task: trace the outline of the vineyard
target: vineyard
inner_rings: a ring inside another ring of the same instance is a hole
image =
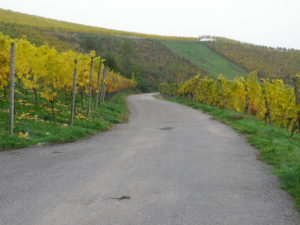
[[[0,109],[1,117],[5,119],[0,121],[1,126],[0,133],[0,139],[6,135],[9,129],[11,134],[16,133],[19,138],[34,138],[33,131],[21,125],[25,121],[44,123],[53,123],[58,124],[63,127],[77,125],[83,121],[89,122],[101,115],[101,107],[106,97],[125,89],[131,88],[135,86],[135,81],[128,79],[113,71],[106,65],[105,60],[95,55],[95,51],[91,51],[88,55],[71,51],[61,53],[47,45],[42,45],[37,47],[25,39],[11,39],[10,37],[0,34],[0,99],[1,105]],[[77,93],[81,98],[76,98]],[[10,119],[10,126],[7,125]]]
[[[221,56],[229,60],[249,72],[256,71],[260,77],[267,77],[273,79],[283,79],[287,83],[293,83],[292,79],[295,75],[300,73],[300,51],[295,49],[275,48],[250,44],[219,37],[211,37],[216,41],[210,41],[206,43],[208,47]]]
[[[198,75],[182,83],[172,83],[174,84],[161,83],[160,88],[161,94],[167,96],[181,96],[186,98],[191,101],[219,107],[219,108],[231,110],[247,114],[269,123],[289,130],[293,133],[300,132],[300,116],[299,75],[296,76],[293,87],[285,85],[283,81],[279,79],[274,80],[266,79],[258,79],[256,73],[251,73],[248,78],[235,78],[232,80],[227,80],[221,75],[216,79],[205,76]]]
[[[16,24],[25,25],[38,28],[42,30],[46,30],[70,32],[88,33],[112,35],[128,37],[136,37],[146,39],[151,38],[151,39],[174,40],[196,41],[198,38],[190,37],[183,37],[167,36],[147,34],[132,32],[122,31],[104,28],[75,24],[76,23],[67,22],[51,19],[16,12],[9,10],[0,9],[0,22],[4,22],[7,24]]]

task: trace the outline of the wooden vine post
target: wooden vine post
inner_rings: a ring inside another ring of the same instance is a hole
[[[104,68],[103,72],[101,85],[100,96],[100,103],[99,104],[103,103],[102,102],[104,85],[104,79],[107,68],[108,67],[104,65]]]
[[[92,57],[91,60],[90,69],[90,73],[89,88],[89,92],[88,107],[88,117],[90,117],[91,109],[92,96],[93,80],[93,75],[94,61],[94,57]]]
[[[266,122],[268,117],[268,119],[270,124],[272,124],[272,118],[271,114],[270,105],[266,95],[265,84],[264,86],[264,81],[265,80],[261,79],[262,93],[264,98],[266,110],[267,110],[265,114],[265,120]]]
[[[76,90],[77,75],[77,71],[78,61],[79,60],[75,59],[75,64],[73,78],[72,96],[71,105],[70,122],[70,126],[73,126],[75,111],[75,106]]]
[[[224,88],[222,84],[222,81],[220,80],[218,80],[219,87],[220,93],[222,100],[222,108],[225,109],[226,109],[226,102],[224,94]]]
[[[297,118],[297,126],[299,130],[300,128],[300,108],[299,110],[300,104],[300,100],[299,85],[299,78],[297,77],[295,77],[293,83],[294,81],[294,85],[295,97],[296,102]]]
[[[246,94],[245,99],[245,114],[250,114],[249,98],[248,91],[248,87],[246,83],[245,84],[245,90]]]
[[[96,97],[95,108],[95,112],[97,112],[98,107],[99,103],[100,91],[100,83],[101,69],[102,63],[101,65],[102,59],[100,58],[99,66],[98,70],[97,85]]]
[[[106,66],[105,65],[104,69],[102,81],[101,90],[101,97],[100,99],[101,103],[104,103],[105,97],[106,87],[105,82],[108,72],[108,67]]]
[[[103,96],[103,103],[104,103],[106,96],[106,91],[107,87],[105,83],[105,81],[107,78],[109,70],[108,66],[107,68],[104,79],[106,79],[104,81]]]
[[[14,131],[14,108],[15,88],[15,52],[16,46],[14,42],[12,44],[11,42],[10,60],[10,99],[9,118],[9,134],[12,135],[13,135]]]
[[[207,95],[205,90],[203,90],[204,97],[204,101],[205,105],[208,105]]]

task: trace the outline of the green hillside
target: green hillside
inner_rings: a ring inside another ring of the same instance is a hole
[[[227,79],[231,79],[238,76],[246,76],[247,72],[228,60],[219,55],[207,47],[206,43],[202,42],[188,42],[178,41],[162,40],[161,42],[178,54],[184,57],[193,63],[199,68],[203,70],[208,72],[211,76],[216,77],[220,74],[223,74]]]

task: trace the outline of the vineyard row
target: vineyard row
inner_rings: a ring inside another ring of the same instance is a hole
[[[93,110],[97,110],[98,106],[104,101],[106,93],[111,94],[120,90],[130,88],[136,85],[134,80],[128,79],[122,76],[118,73],[109,69],[105,64],[105,60],[95,56],[95,51],[91,51],[88,55],[71,51],[60,53],[55,48],[51,48],[47,45],[35,46],[25,39],[11,39],[10,37],[0,34],[0,91],[4,94],[0,95],[0,100],[10,99],[10,133],[13,134],[15,107],[15,87],[19,90],[29,90],[33,91],[36,105],[39,105],[38,97],[48,101],[52,111],[53,118],[55,118],[56,107],[55,106],[61,96],[70,93],[72,97],[70,104],[70,125],[72,125],[75,111],[75,101],[76,93],[83,95],[88,95],[87,117],[90,117],[92,113],[92,102],[94,102]]]
[[[277,79],[258,79],[256,73],[252,73],[246,78],[241,77],[230,80],[226,80],[221,74],[216,80],[206,76],[198,75],[184,82],[179,82],[170,84],[166,83],[161,83],[159,88],[162,95],[167,96],[179,96],[184,97],[191,101],[214,106],[247,114],[254,116],[259,119],[269,123],[292,131],[292,135],[296,131],[300,132],[300,105],[299,86],[300,76],[298,75],[294,78],[293,86],[288,86],[284,84],[283,80]]]

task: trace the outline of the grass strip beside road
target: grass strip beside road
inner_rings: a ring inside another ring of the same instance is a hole
[[[158,97],[159,98],[182,104],[202,111],[210,115],[214,118],[230,126],[240,133],[244,134],[250,144],[259,150],[260,153],[258,159],[265,161],[273,166],[273,173],[278,176],[280,180],[282,188],[285,190],[295,198],[295,203],[296,207],[300,212],[300,135],[296,134],[293,138],[290,138],[290,132],[284,129],[272,126],[256,119],[250,116],[247,116],[243,114],[228,110],[219,109],[219,108],[201,104],[188,101],[183,98],[177,97],[170,97],[166,98]]]

